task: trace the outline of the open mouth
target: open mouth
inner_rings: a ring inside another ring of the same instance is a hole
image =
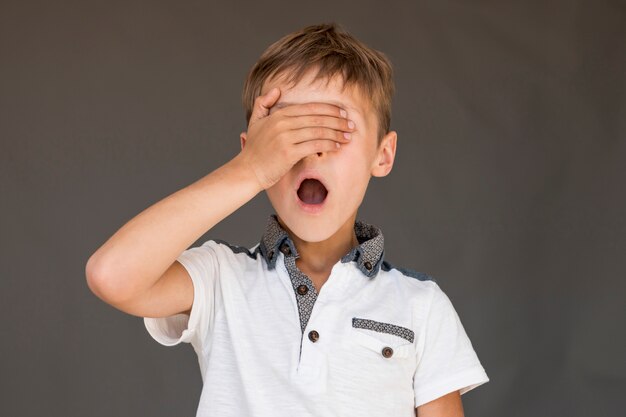
[[[301,183],[297,191],[298,198],[305,204],[313,205],[322,204],[326,198],[328,192],[326,188],[319,180],[312,178],[305,178]]]

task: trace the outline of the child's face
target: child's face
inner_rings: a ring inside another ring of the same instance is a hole
[[[354,121],[355,125],[351,141],[344,144],[336,151],[310,155],[296,163],[275,185],[265,190],[280,220],[303,241],[316,242],[328,239],[348,222],[353,222],[359,207],[364,197],[371,176],[386,176],[391,169],[395,155],[396,139],[396,132],[392,131],[388,133],[377,148],[377,136],[378,122],[370,101],[361,97],[356,89],[349,87],[341,92],[341,77],[335,77],[326,85],[323,79],[309,85],[316,72],[311,68],[298,84],[290,88],[282,76],[276,77],[265,82],[261,94],[265,93],[274,87],[279,87],[281,91],[278,101],[270,110],[270,114],[285,103],[297,104],[311,102],[322,102],[334,104],[346,110],[348,119]],[[300,178],[314,172],[321,178],[327,190],[327,195],[323,202],[314,206],[304,206],[297,192]]]

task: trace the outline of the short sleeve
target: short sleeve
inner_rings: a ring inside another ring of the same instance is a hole
[[[416,407],[436,399],[451,392],[458,390],[463,394],[489,381],[488,377],[478,358],[458,316],[450,300],[437,284],[433,282],[434,291],[424,327],[422,331],[423,342],[418,350],[418,362],[413,384]]]
[[[216,285],[219,270],[218,257],[214,241],[210,240],[198,247],[189,248],[179,255],[176,260],[181,263],[188,273],[192,281],[194,293],[194,298],[189,316],[185,314],[176,314],[171,316],[158,318],[144,317],[144,324],[149,334],[159,343],[166,346],[174,346],[181,342],[192,343],[196,348],[202,345],[212,327],[215,303]]]

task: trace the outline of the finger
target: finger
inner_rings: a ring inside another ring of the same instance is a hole
[[[292,130],[292,136],[296,139],[291,143],[297,144],[309,141],[313,141],[319,139],[331,140],[343,144],[351,141],[351,137],[349,132],[342,132],[342,131],[324,127],[306,127],[304,128]]]
[[[252,113],[250,119],[255,120],[265,117],[269,115],[269,110],[277,101],[281,94],[280,89],[276,87],[274,87],[264,95],[259,96],[255,99]]]
[[[324,115],[344,118],[347,117],[347,111],[344,109],[336,105],[328,103],[309,102],[307,103],[293,104],[283,107],[279,110],[283,115],[290,116],[315,115]]]
[[[340,117],[321,115],[305,115],[303,116],[294,116],[286,118],[285,122],[288,128],[293,130],[308,127],[324,127],[347,132],[354,132],[356,128],[354,122],[349,119]]]

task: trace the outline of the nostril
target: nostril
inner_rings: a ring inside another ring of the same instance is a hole
[[[323,154],[320,152],[318,152],[317,155],[320,156]]]

